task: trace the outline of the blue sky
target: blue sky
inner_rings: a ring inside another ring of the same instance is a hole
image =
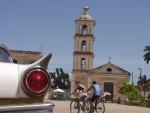
[[[49,65],[49,69],[53,70],[57,67],[62,67],[66,72],[71,73],[72,65],[74,42],[75,24],[74,20],[81,16],[84,6],[88,6],[90,9],[89,14],[96,20],[96,24],[94,34],[96,39],[94,45],[94,67],[102,65],[108,62],[108,57],[111,57],[111,62],[116,65],[120,66],[122,68],[134,73],[134,79],[136,79],[139,74],[138,66],[142,68],[142,73],[148,75],[150,78],[150,64],[146,64],[143,60],[143,50],[146,45],[150,45],[150,0],[0,0],[0,42],[6,44],[9,49],[24,50],[39,51],[43,51],[45,54],[51,52],[53,56]]]

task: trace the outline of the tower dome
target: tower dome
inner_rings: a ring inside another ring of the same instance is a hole
[[[88,10],[89,10],[88,6],[85,6],[83,9],[83,14],[78,18],[81,20],[92,20],[92,17],[89,15]]]

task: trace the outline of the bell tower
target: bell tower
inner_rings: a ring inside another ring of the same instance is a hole
[[[74,87],[74,82],[76,81],[80,81],[83,85],[87,86],[88,78],[88,71],[90,71],[93,67],[93,61],[94,55],[93,50],[93,46],[95,38],[93,34],[94,29],[95,25],[95,20],[93,20],[91,16],[89,14],[89,9],[88,7],[84,7],[83,9],[83,13],[79,18],[75,20],[76,29],[74,39],[74,44],[73,61],[72,79],[72,85],[71,87],[73,91]]]

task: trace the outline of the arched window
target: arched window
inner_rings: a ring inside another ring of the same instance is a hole
[[[82,48],[81,46],[82,51],[86,51],[87,47],[86,42],[84,39],[82,42]]]
[[[83,25],[82,31],[83,35],[86,35],[87,33],[87,25]]]
[[[82,58],[81,61],[81,68],[84,69],[86,68],[86,62],[85,58]]]

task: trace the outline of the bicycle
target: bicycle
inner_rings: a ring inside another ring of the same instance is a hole
[[[98,113],[104,113],[105,111],[105,106],[104,101],[102,97],[97,97],[93,103],[93,111],[96,111]]]
[[[70,109],[71,113],[79,113],[81,109],[84,113],[92,113],[93,108],[91,107],[93,107],[91,101],[86,97],[84,97],[80,99],[76,98],[73,98],[70,103]]]

